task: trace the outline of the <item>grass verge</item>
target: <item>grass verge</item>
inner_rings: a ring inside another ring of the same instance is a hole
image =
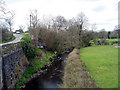
[[[86,68],[85,64],[80,59],[79,51],[76,49],[74,49],[68,56],[67,63],[65,67],[64,75],[63,79],[63,83],[62,88],[97,88],[97,86],[89,74],[89,73]]]
[[[104,88],[118,88],[118,48],[113,47],[115,46],[110,45],[107,45],[103,46],[95,46],[84,48],[80,50],[80,56],[81,58],[85,63],[88,69],[88,70],[93,78],[99,86],[99,87]]]
[[[28,37],[29,37],[29,33],[21,33],[23,36]]]

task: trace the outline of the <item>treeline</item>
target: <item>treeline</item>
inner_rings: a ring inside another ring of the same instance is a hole
[[[43,23],[40,22],[38,18],[37,10],[33,11],[35,12],[31,12],[30,16],[30,23],[29,30],[30,34],[32,37],[34,41],[34,45],[35,47],[43,45],[46,49],[53,51],[57,51],[57,53],[60,53],[70,48],[75,48],[73,47],[80,48],[85,47],[90,45],[89,41],[92,40],[96,40],[97,38],[106,39],[110,37],[112,37],[116,38],[116,33],[110,32],[111,33],[104,31],[106,30],[102,30],[99,32],[95,32],[92,30],[88,30],[88,19],[85,15],[85,14],[81,12],[76,18],[73,18],[69,20],[67,20],[62,16],[58,16],[53,18],[53,17],[49,20],[47,24]]]
[[[32,17],[30,21],[30,26],[29,28],[30,34],[34,40],[34,45],[35,47],[43,45],[47,49],[53,51],[57,51],[57,53],[59,53],[63,52],[68,49],[70,48],[77,47],[75,48],[80,48],[85,46],[89,46],[89,41],[93,39],[94,39],[94,34],[93,36],[94,32],[92,31],[88,31],[87,29],[88,19],[85,15],[84,13],[80,13],[77,17],[73,19],[67,20],[62,16],[58,16],[53,18],[51,18],[51,20],[47,21],[50,23],[46,24],[40,23],[37,15],[37,11],[33,13],[31,13],[31,15]]]
[[[115,39],[120,38],[119,33],[118,35],[118,31],[120,30],[116,29],[112,31],[106,31],[103,29],[98,32],[95,32],[97,37],[101,39]]]

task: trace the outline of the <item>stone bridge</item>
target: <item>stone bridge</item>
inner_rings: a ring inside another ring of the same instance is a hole
[[[7,89],[12,88],[16,85],[15,84],[19,79],[23,75],[27,65],[28,65],[28,63],[27,58],[26,58],[20,45],[20,43],[16,43],[14,44],[2,45],[4,46],[0,47],[0,58],[1,56],[0,61],[0,89],[2,88],[6,90]]]

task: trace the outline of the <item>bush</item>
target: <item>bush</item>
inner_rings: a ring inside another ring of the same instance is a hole
[[[116,44],[118,44],[118,41],[115,41],[111,42],[111,45]]]
[[[91,46],[96,44],[95,43],[93,40],[92,40],[90,40],[89,43]]]
[[[56,51],[58,53],[56,54],[62,53],[65,49],[65,45],[64,47],[65,39],[64,41],[65,37],[64,39],[65,36],[61,33],[63,32],[59,33],[61,32],[57,33],[56,31],[48,30],[41,28],[40,32],[38,36],[38,41],[39,43],[37,44],[41,45],[41,43],[44,47],[45,45],[45,48],[49,51],[54,51],[52,52]]]
[[[25,54],[28,59],[29,60],[35,57],[36,53],[36,51],[33,45],[32,46],[32,41],[30,37],[24,37],[23,39],[22,37],[21,44],[21,45]]]
[[[87,31],[83,31],[82,35],[83,35],[82,39],[84,47],[85,46],[86,47],[92,45],[96,44],[95,43],[94,38],[94,33],[91,31],[89,31],[85,30]],[[91,41],[92,40],[94,41]]]
[[[5,28],[1,28],[2,32],[2,42],[6,42],[12,39],[13,37],[13,33],[7,30],[9,29]]]
[[[109,42],[107,40],[103,39],[102,40],[98,40],[97,43],[97,45],[109,45]]]

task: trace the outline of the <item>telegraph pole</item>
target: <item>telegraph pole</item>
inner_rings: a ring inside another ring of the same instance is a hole
[[[29,35],[30,37],[31,27],[31,21],[32,15],[30,13],[30,26],[29,31]]]
[[[30,13],[30,29],[31,27],[31,19],[32,15]]]

